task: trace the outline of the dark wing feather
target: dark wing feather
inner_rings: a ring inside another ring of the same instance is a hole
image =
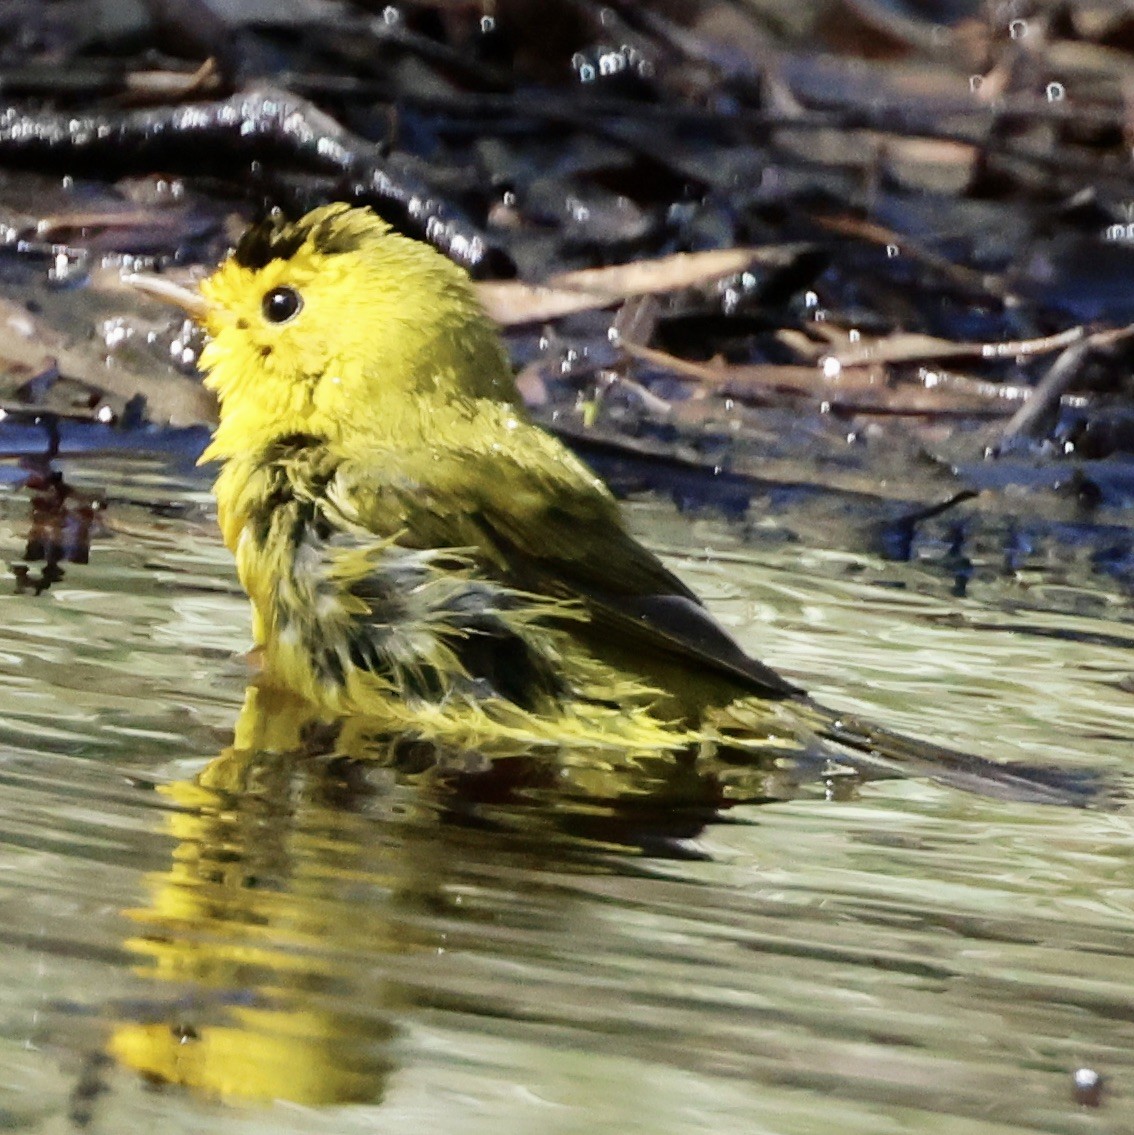
[[[597,651],[606,643],[621,656],[666,660],[669,672],[687,670],[691,679],[722,678],[735,696],[751,694],[776,700],[800,695],[800,690],[745,652],[703,607],[695,593],[625,529],[617,504],[582,464],[545,433],[529,426],[509,436],[507,450],[454,453],[449,461],[433,458],[422,467],[394,460],[383,465],[380,485],[369,477],[366,491],[349,495],[372,503],[362,521],[377,532],[386,527],[378,518],[398,517],[399,543],[426,548],[472,548],[480,551],[486,571],[522,590],[581,601],[591,616],[587,636]],[[527,445],[531,449],[525,461],[520,452]]]
[[[703,606],[698,597],[653,554],[623,529],[618,521],[603,523],[592,517],[585,530],[574,524],[568,532],[546,517],[538,527],[540,538],[538,545],[517,546],[487,512],[481,516],[497,545],[501,547],[522,586],[538,591],[570,595],[583,601],[599,634],[633,646],[647,658],[657,651],[687,663],[697,672],[712,671],[739,684],[746,691],[766,698],[783,699],[803,692],[744,651]],[[579,544],[591,547],[593,555],[579,556]]]

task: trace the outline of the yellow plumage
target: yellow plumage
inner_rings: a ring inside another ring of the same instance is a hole
[[[498,334],[485,317],[464,272],[427,246],[397,234],[368,210],[332,204],[291,223],[276,219],[254,226],[199,291],[172,297],[199,317],[210,337],[200,362],[220,404],[220,422],[203,459],[223,462],[216,489],[221,527],[251,601],[267,681],[294,691],[329,716],[364,716],[393,733],[500,754],[546,744],[643,753],[692,748],[770,752],[812,747],[820,737],[869,753],[880,763],[932,761],[934,770],[969,778],[996,766],[925,746],[828,712],[739,648],[682,582],[628,533],[608,488],[561,443],[529,420],[520,402]]]

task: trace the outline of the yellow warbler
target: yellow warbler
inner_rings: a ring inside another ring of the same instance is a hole
[[[491,753],[543,745],[609,747],[632,753],[668,751],[766,752],[815,746],[820,738],[849,746],[885,767],[894,761],[978,784],[999,766],[903,738],[826,710],[739,647],[682,581],[627,531],[614,498],[598,477],[523,411],[498,334],[484,315],[464,272],[428,246],[399,235],[370,211],[335,203],[290,223],[276,216],[251,228],[197,292],[162,283],[142,286],[192,311],[210,336],[200,362],[220,407],[220,422],[203,459],[223,462],[216,486],[220,525],[252,604],[266,676],[334,715],[365,715],[391,731]],[[1025,794],[1050,795],[1046,785],[1003,771],[1000,779]]]

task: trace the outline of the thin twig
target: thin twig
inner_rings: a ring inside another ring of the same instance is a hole
[[[1015,437],[1033,434],[1042,418],[1056,406],[1079,372],[1082,365],[1088,355],[1101,347],[1112,345],[1134,334],[1134,322],[1118,329],[1106,329],[1089,335],[1065,349],[1054,361],[1028,401],[1018,409],[1004,427],[998,449]]]

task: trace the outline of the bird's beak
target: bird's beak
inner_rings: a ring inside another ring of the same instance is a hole
[[[137,273],[127,273],[122,276],[123,282],[133,288],[160,301],[179,307],[195,320],[200,322],[204,320],[210,310],[210,306],[202,295],[196,290],[171,282],[163,277]]]

